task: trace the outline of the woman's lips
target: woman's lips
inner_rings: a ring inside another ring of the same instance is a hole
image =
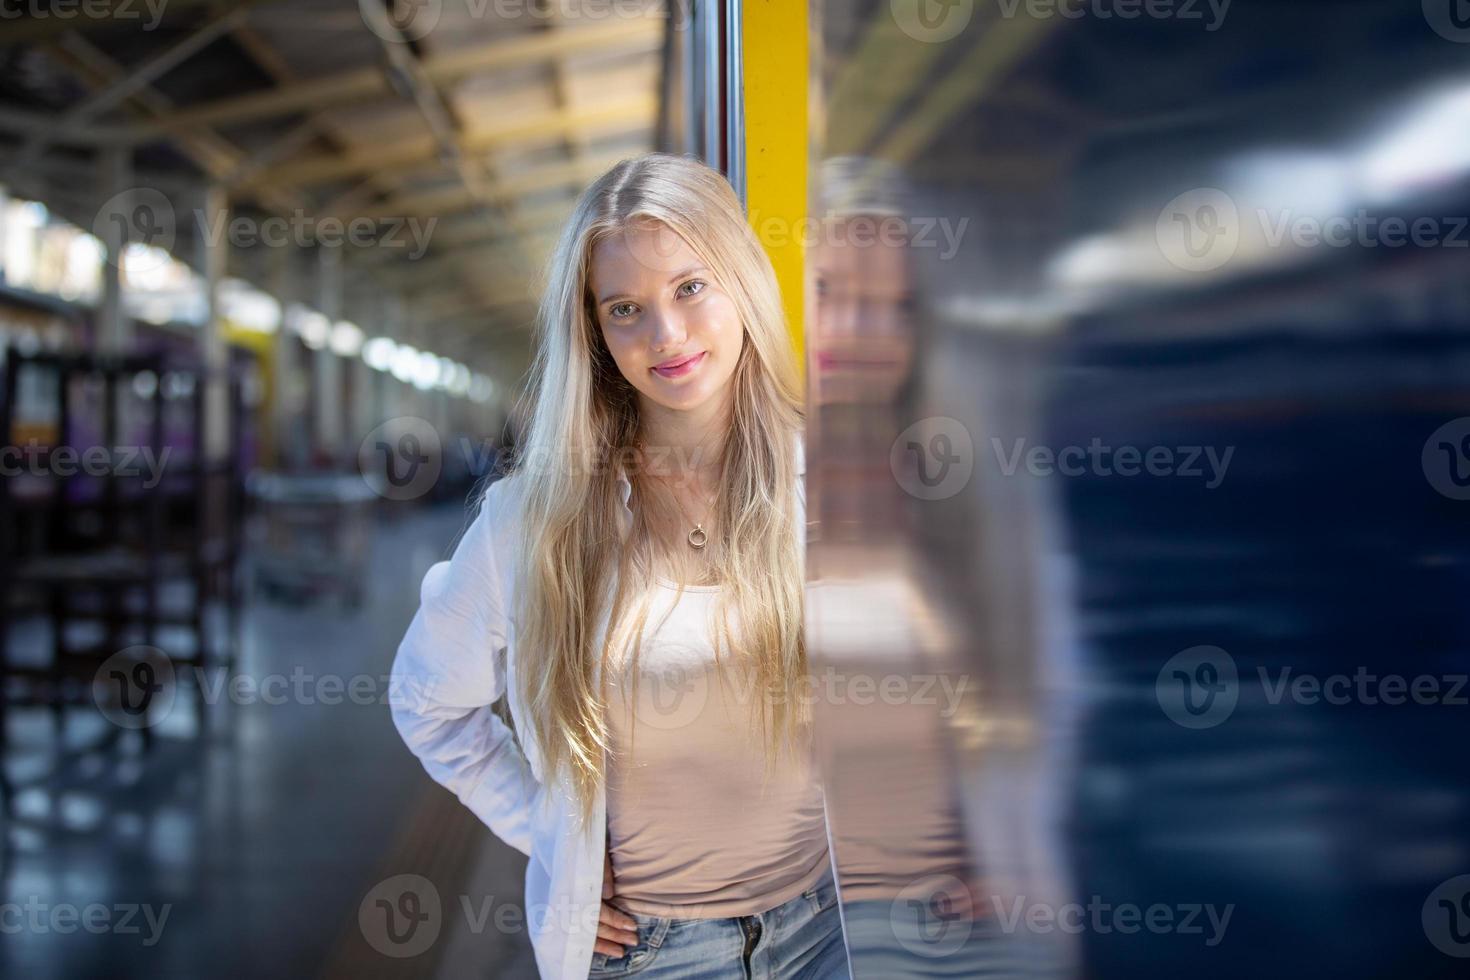
[[[654,367],[653,370],[661,376],[667,378],[675,378],[685,376],[697,368],[703,361],[707,352],[702,352],[674,365],[667,367]]]

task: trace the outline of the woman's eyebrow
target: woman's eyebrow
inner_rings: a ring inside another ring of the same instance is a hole
[[[695,265],[680,271],[671,277],[667,282],[671,284],[696,272],[706,272],[708,271],[703,265]],[[631,298],[626,293],[613,293],[602,297],[597,300],[599,307],[615,300],[622,300]]]

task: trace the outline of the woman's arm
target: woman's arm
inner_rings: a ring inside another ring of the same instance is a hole
[[[530,808],[538,785],[509,728],[490,707],[505,691],[506,582],[493,533],[503,499],[500,484],[493,484],[483,499],[480,510],[449,561],[442,561],[429,568],[421,586],[421,605],[397,651],[390,683],[391,717],[404,740],[432,778],[450,790],[504,842],[529,855],[531,848]]]

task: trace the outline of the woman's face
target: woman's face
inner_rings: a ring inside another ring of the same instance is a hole
[[[602,336],[623,377],[649,402],[673,411],[693,411],[719,405],[732,378],[746,333],[731,298],[715,284],[712,273],[682,238],[661,222],[645,222],[602,240],[592,250],[589,283]]]
[[[898,239],[874,232],[874,222],[895,222],[896,218],[857,218],[834,226],[810,252],[808,308],[814,310],[814,324],[808,335],[809,380],[814,404],[847,403],[888,404],[895,398],[912,369],[914,350],[913,300],[906,248],[907,228]]]

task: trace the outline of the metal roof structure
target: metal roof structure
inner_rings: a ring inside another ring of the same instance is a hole
[[[656,147],[670,9],[662,0],[569,3],[552,0],[268,0],[89,0],[72,5],[30,0],[31,9],[0,21],[0,180],[86,229],[93,226],[102,203],[118,190],[151,190],[168,200],[148,222],[166,236],[175,256],[197,265],[201,245],[228,234],[227,272],[271,288],[273,244],[341,243],[342,313],[371,332],[387,333],[452,355],[504,361],[495,372],[508,381],[525,355],[539,271],[554,235],[580,188],[619,159]]]

